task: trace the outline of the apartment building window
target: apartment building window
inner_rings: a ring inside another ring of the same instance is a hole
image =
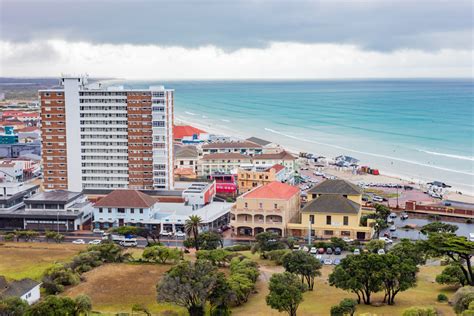
[[[44,96],[49,97],[50,95],[50,93],[45,93]]]
[[[246,201],[244,204],[245,209],[246,208],[248,207],[248,203]]]
[[[331,225],[331,220],[332,220],[331,216],[326,216],[326,223],[327,225]]]
[[[275,203],[274,206],[275,209],[278,209],[278,204]]]
[[[343,219],[343,225],[348,226],[349,224],[349,217],[348,216],[344,216]]]
[[[259,203],[259,208],[262,209],[263,207],[263,203]]]
[[[328,235],[332,236],[333,235],[333,231],[331,230],[325,230],[324,233],[324,235]]]
[[[310,215],[309,218],[311,224],[314,224],[314,215]]]
[[[341,231],[341,236],[346,236],[347,237],[351,235],[350,232],[351,231]]]

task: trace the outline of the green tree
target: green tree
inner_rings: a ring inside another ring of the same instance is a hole
[[[251,294],[255,287],[255,284],[250,278],[247,274],[241,273],[233,273],[229,276],[228,281],[229,285],[235,295],[235,304],[240,305],[246,302]]]
[[[97,245],[92,245],[88,246],[87,251],[93,251],[98,252],[100,258],[103,262],[110,263],[118,263],[127,261],[131,258],[131,254],[125,254],[123,248],[116,244],[112,242],[104,242]]]
[[[146,247],[143,252],[142,257],[146,260],[151,262],[155,262],[164,264],[170,260],[175,263],[183,258],[183,252],[176,248],[170,248],[163,246],[153,246],[151,247]]]
[[[56,236],[57,232],[51,231],[46,231],[45,234],[46,243],[47,242],[51,241],[49,240],[54,240],[54,239]]]
[[[384,249],[385,247],[385,242],[382,240],[376,239],[372,239],[374,240],[370,240],[366,245],[366,249],[371,253],[378,253],[376,252],[380,249]]]
[[[230,307],[231,302],[235,302],[236,300],[235,294],[226,279],[225,275],[221,271],[217,275],[217,281],[215,286],[210,294],[209,298],[210,308],[210,316],[227,316],[231,314]]]
[[[5,297],[7,298],[0,299],[0,315],[5,316],[24,316],[28,308],[28,303],[24,300],[18,297]]]
[[[223,243],[222,236],[219,234],[215,232],[204,232],[200,234],[199,233],[198,239],[199,249],[206,250],[211,250],[223,247]]]
[[[111,233],[115,233],[119,235],[138,235],[138,234],[141,229],[140,227],[132,226],[118,226],[120,227],[115,227],[109,230]]]
[[[333,248],[337,248],[337,247],[341,249],[342,250],[346,250],[348,247],[348,245],[346,241],[345,242],[342,238],[334,237],[333,237],[329,240],[331,240],[331,244]]]
[[[343,316],[350,315],[350,316],[354,315],[356,308],[357,303],[354,299],[344,298],[339,304],[331,307],[330,314],[332,316]]]
[[[433,222],[423,226],[420,231],[425,235],[427,235],[431,233],[454,233],[458,230],[458,226],[456,225],[440,222]]]
[[[213,264],[222,267],[229,263],[234,256],[236,256],[236,254],[228,251],[224,249],[216,249],[212,250],[199,250],[196,254],[197,259],[201,259],[210,261]]]
[[[76,316],[87,315],[91,312],[92,308],[92,303],[90,297],[86,295],[82,294],[81,294],[74,298],[75,308],[75,314]]]
[[[467,281],[463,272],[461,268],[458,264],[449,264],[442,272],[442,273],[436,276],[436,282],[440,284],[444,284],[449,285],[460,287],[467,285]]]
[[[371,303],[371,294],[377,292],[382,289],[383,281],[381,271],[384,266],[381,256],[374,254],[363,254],[356,256],[348,256],[341,260],[341,264],[337,265],[329,276],[329,281],[330,285],[355,293],[358,298],[358,303],[363,302],[368,305]]]
[[[413,306],[415,307],[411,307],[405,310],[404,311],[402,315],[405,316],[437,316],[438,314],[435,308],[433,307],[421,307]]]
[[[37,303],[31,306],[26,312],[26,316],[43,316],[47,315],[62,316],[70,316],[75,315],[76,311],[76,305],[73,299],[66,297],[58,296],[54,295],[50,295],[45,298]]]
[[[320,270],[322,266],[321,262],[309,253],[302,251],[294,251],[287,254],[283,257],[283,266],[287,272],[294,273],[301,277],[301,284],[305,281],[309,290],[312,291],[314,287],[314,281],[315,277],[321,275]]]
[[[261,233],[260,233],[255,236],[256,242],[256,243],[252,249],[252,253],[258,252],[263,253],[267,251],[269,251],[286,248],[285,244],[281,241],[279,235],[276,234],[272,232],[263,232]]]
[[[185,231],[188,236],[192,236],[193,239],[194,237],[194,246],[196,250],[199,250],[199,239],[198,241],[199,233],[199,229],[202,223],[202,218],[197,215],[192,215],[186,220],[185,225]]]
[[[412,242],[407,239],[401,239],[400,242],[391,247],[390,252],[391,253],[401,258],[410,259],[417,265],[423,265],[426,261],[424,247],[423,243],[418,241],[416,242]]]
[[[77,285],[80,281],[79,274],[68,267],[64,265],[60,264],[56,264],[46,270],[43,277],[43,286],[48,294],[58,294],[64,290],[64,286],[73,285]]]
[[[391,253],[379,257],[381,257],[383,265],[379,271],[381,275],[383,287],[385,292],[384,301],[390,305],[394,305],[395,296],[400,292],[405,291],[410,288],[416,286],[416,274],[418,271],[417,263],[411,258],[407,256],[403,257],[398,256]]]
[[[191,316],[203,316],[206,303],[218,281],[217,268],[208,262],[201,260],[197,260],[196,262],[182,261],[168,271],[157,286],[157,290],[158,294],[157,298],[158,302],[169,302],[186,308]]]
[[[381,204],[376,204],[375,207],[375,213],[377,217],[378,218],[383,220],[387,223],[387,219],[391,212],[390,208],[385,205]]]
[[[474,275],[471,262],[472,257],[474,254],[474,242],[468,241],[466,237],[447,233],[428,233],[428,239],[422,244],[424,244],[427,254],[434,257],[445,256],[449,257],[453,263],[458,265],[461,269],[466,279],[466,284],[474,286]]]
[[[95,267],[99,267],[102,263],[102,259],[100,257],[100,252],[96,251],[87,251],[79,254],[74,257],[73,257],[72,261],[69,265],[70,268],[79,273],[83,273],[89,271]]]
[[[285,272],[283,273],[277,273],[272,275],[269,284],[269,293],[266,298],[266,304],[280,312],[286,311],[290,316],[296,316],[296,312],[300,303],[304,300],[302,294],[306,289],[305,285],[301,283],[298,277],[290,272]]]

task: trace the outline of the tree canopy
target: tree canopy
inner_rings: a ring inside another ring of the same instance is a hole
[[[269,286],[269,293],[266,298],[267,305],[274,309],[278,310],[280,312],[286,311],[289,316],[296,316],[296,312],[300,303],[304,300],[302,294],[306,288],[304,284],[302,284],[297,276],[288,272],[283,273],[274,273],[270,279]]]
[[[314,287],[314,277],[321,275],[320,270],[322,266],[321,262],[309,253],[302,251],[294,251],[287,254],[283,258],[283,266],[287,272],[294,273],[301,277],[301,282],[307,281],[306,282],[308,289],[312,291]]]

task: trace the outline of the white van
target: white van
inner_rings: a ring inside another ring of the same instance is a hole
[[[469,241],[474,242],[474,233],[469,233]]]
[[[119,244],[124,247],[136,247],[138,245],[136,239],[134,238],[129,238],[131,239],[126,239],[121,241]]]

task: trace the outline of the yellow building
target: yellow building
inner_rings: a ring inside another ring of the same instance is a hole
[[[286,172],[286,168],[280,164],[276,164],[272,166],[241,165],[238,171],[238,175],[237,180],[238,185],[239,193],[244,193],[249,191],[259,186],[265,185],[275,181],[284,182],[287,177]]]
[[[300,188],[278,182],[272,182],[266,185],[258,187],[238,197],[236,203],[231,212],[231,219],[230,223],[233,228],[234,233],[238,236],[254,236],[261,232],[268,231],[276,233],[282,236],[287,236],[287,226],[291,219],[298,217],[300,205]]]
[[[311,225],[311,233],[313,237],[327,239],[333,237],[348,238],[362,240],[370,239],[372,235],[372,228],[361,226],[360,221],[361,216],[365,211],[361,208],[362,196],[362,192],[360,188],[353,184],[344,180],[326,180],[318,184],[308,191],[308,201],[299,214],[299,218],[288,225],[289,234],[295,236],[307,236]]]

